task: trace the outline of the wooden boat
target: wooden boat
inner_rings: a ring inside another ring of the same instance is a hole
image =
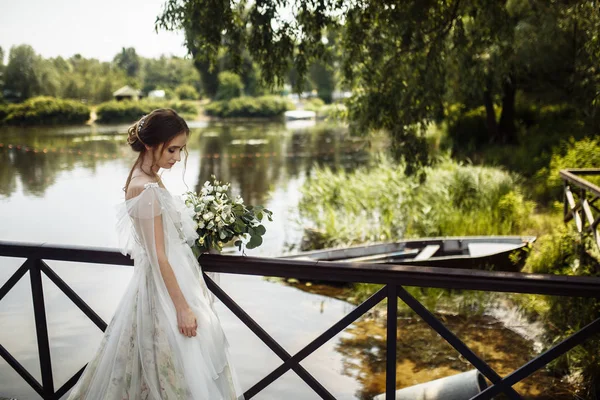
[[[303,252],[297,254],[284,256],[280,258],[344,262],[377,263],[428,266],[454,268],[495,270],[508,271],[519,271],[522,267],[529,248],[536,238],[532,236],[480,236],[476,237],[461,237],[427,238],[400,241],[393,243],[385,243],[351,247],[327,249]]]

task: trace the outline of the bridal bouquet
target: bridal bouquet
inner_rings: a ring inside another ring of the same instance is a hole
[[[265,216],[272,222],[272,212],[261,206],[255,206],[245,205],[242,198],[238,195],[234,200],[229,196],[230,183],[220,183],[213,174],[210,180],[204,183],[200,195],[190,191],[185,194],[185,204],[195,212],[194,219],[196,223],[196,230],[199,236],[192,248],[196,256],[211,249],[221,251],[224,244],[235,239],[235,244],[241,251],[243,247],[250,249],[256,248],[262,244],[262,237],[267,229],[260,223]]]

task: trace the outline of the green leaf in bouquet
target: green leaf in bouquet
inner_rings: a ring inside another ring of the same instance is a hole
[[[234,245],[237,246],[240,251],[242,250],[242,248],[243,242],[240,240],[238,240],[234,242]]]
[[[272,216],[272,211],[269,210],[265,208],[264,210],[263,208],[263,212],[268,215],[267,216],[268,220],[272,222],[273,221]]]
[[[254,232],[259,235],[261,236],[265,234],[266,232],[266,228],[262,225],[258,225],[258,226],[254,228]]]
[[[262,211],[261,213],[260,211],[257,215],[257,219],[260,221],[262,221],[263,215]]]
[[[244,233],[246,230],[246,225],[242,219],[236,218],[235,224],[234,225],[234,229],[239,233]]]
[[[253,249],[261,245],[263,241],[262,237],[260,236],[251,236],[251,238],[247,245],[245,246],[249,249]]]

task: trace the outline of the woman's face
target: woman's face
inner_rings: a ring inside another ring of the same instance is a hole
[[[181,161],[181,154],[183,150],[187,143],[188,137],[185,133],[181,133],[174,138],[171,142],[158,147],[155,151],[155,159],[159,158],[158,159],[157,164],[160,168],[166,169],[170,169],[177,162]]]

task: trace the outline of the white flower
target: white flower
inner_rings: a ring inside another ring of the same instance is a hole
[[[209,212],[203,215],[203,219],[207,221],[213,218],[214,216],[214,214],[213,213],[209,211]]]

